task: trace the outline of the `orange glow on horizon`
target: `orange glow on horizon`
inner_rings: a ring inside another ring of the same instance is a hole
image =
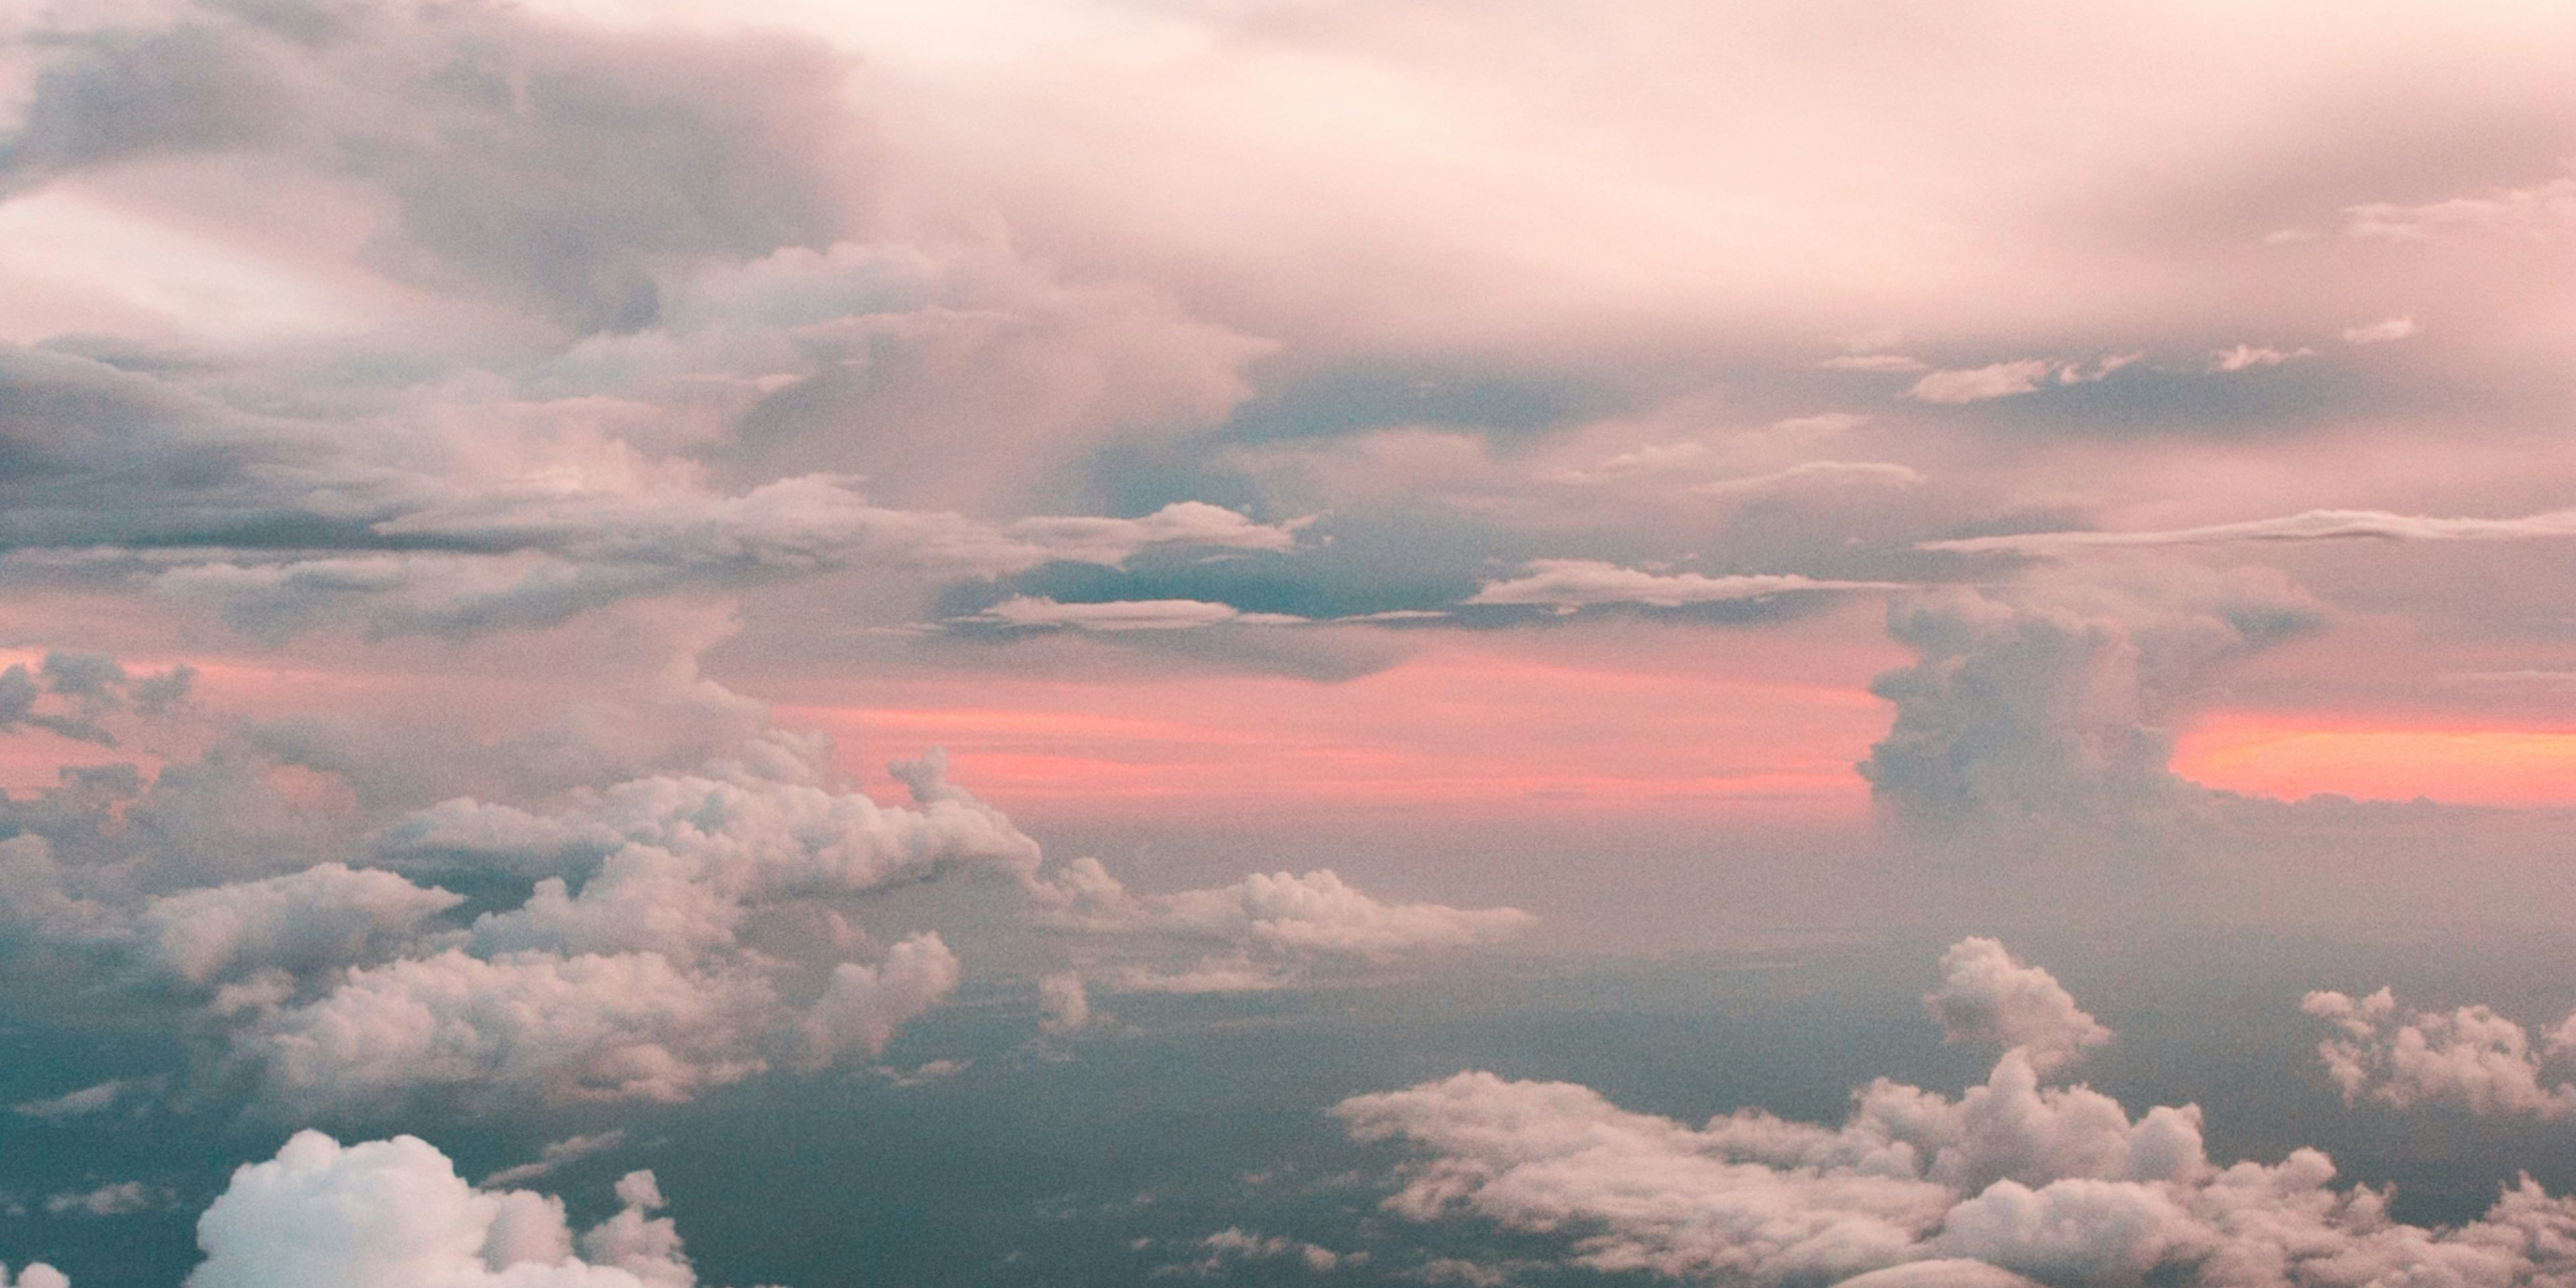
[[[2249,795],[2291,800],[2322,793],[2371,800],[2410,800],[2420,797],[2448,803],[2520,807],[2576,805],[2576,731],[2427,728],[2342,725],[2285,715],[2231,714],[2212,718],[2179,740],[2172,766],[2178,774],[2205,785]]]
[[[1734,679],[1694,666],[1603,666],[1470,640],[1444,642],[1387,671],[1332,685],[1275,676],[1189,675],[1100,683],[988,675],[924,677],[870,686],[870,705],[780,705],[779,722],[831,731],[845,772],[873,780],[886,758],[935,745],[948,749],[957,781],[1010,811],[1061,817],[1132,818],[1199,810],[1268,813],[1354,808],[1466,809],[1484,813],[1751,810],[1812,816],[1856,814],[1866,808],[1867,788],[1852,766],[1886,727],[1886,705],[1854,683]],[[1856,681],[1872,673],[1872,658],[1854,667]]]

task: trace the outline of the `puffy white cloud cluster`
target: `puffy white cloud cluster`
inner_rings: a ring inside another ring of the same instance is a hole
[[[25,1265],[13,1278],[5,1264],[0,1264],[0,1288],[70,1288],[70,1279],[49,1264],[38,1262]]]
[[[110,847],[105,864],[60,863],[45,832],[0,839],[0,913],[42,943],[120,962],[124,978],[191,1002],[268,1099],[305,1112],[354,1113],[426,1095],[473,1104],[619,1099],[677,1100],[771,1067],[810,1069],[879,1052],[897,1029],[956,988],[960,965],[937,934],[918,934],[879,951],[834,902],[972,865],[1030,882],[1039,850],[1002,815],[946,782],[939,756],[899,766],[914,799],[902,808],[822,785],[816,747],[783,736],[757,740],[698,772],[648,775],[573,796],[549,813],[460,799],[406,816],[361,847],[371,863],[478,879],[533,880],[525,900],[457,924],[460,895],[386,869],[325,862],[275,875],[228,881],[219,866],[186,885],[184,874]],[[113,796],[100,819],[76,818],[75,800],[27,816],[84,858],[91,833],[137,823],[143,797]]]
[[[1038,848],[997,812],[947,782],[939,757],[900,766],[914,798],[912,808],[883,808],[862,794],[820,787],[813,767],[776,742],[701,775],[661,775],[632,780],[545,815],[472,801],[452,801],[403,820],[379,840],[386,861],[577,874],[593,862],[576,894],[563,875],[542,876],[520,907],[481,915],[464,931],[422,940],[429,952],[350,970],[317,996],[255,996],[247,988],[219,1001],[246,1015],[235,1048],[274,1092],[295,1103],[351,1109],[435,1087],[473,1098],[677,1100],[771,1067],[820,1068],[846,1055],[874,1056],[901,1025],[947,996],[959,983],[959,962],[935,933],[897,942],[879,963],[784,961],[743,941],[762,917],[819,916],[842,951],[865,942],[827,901],[980,863],[1029,881]]]
[[[1536,920],[1514,908],[1464,909],[1429,903],[1388,903],[1350,886],[1329,868],[1306,873],[1254,874],[1230,886],[1141,895],[1130,892],[1094,859],[1080,857],[1031,889],[1040,917],[1056,925],[1097,933],[1218,945],[1221,950],[1176,973],[1149,968],[1127,970],[1117,982],[1129,989],[1184,992],[1232,992],[1274,987],[1293,981],[1305,967],[1324,959],[1383,964],[1409,954],[1493,943],[1521,934]]]
[[[615,1187],[622,1209],[575,1240],[560,1199],[523,1190],[477,1189],[457,1175],[445,1154],[411,1135],[345,1146],[319,1131],[297,1133],[271,1160],[242,1166],[198,1222],[198,1240],[206,1258],[186,1280],[187,1288],[583,1288],[695,1288],[698,1280],[671,1219],[650,1215],[664,1204],[651,1172],[630,1172]]]
[[[2005,1052],[1986,1082],[1955,1098],[1882,1079],[1857,1092],[1851,1115],[1838,1127],[1791,1122],[1754,1109],[1718,1116],[1700,1127],[1621,1110],[1585,1086],[1507,1080],[1482,1071],[1343,1102],[1334,1111],[1358,1139],[1402,1141],[1419,1152],[1386,1209],[1417,1222],[1472,1215],[1511,1231],[1568,1237],[1574,1262],[1597,1269],[1746,1284],[1864,1283],[1892,1288],[2004,1288],[2032,1279],[2047,1283],[2223,1285],[2227,1288],[2414,1283],[2497,1285],[2564,1282],[2576,1272],[2576,1200],[2551,1197],[2527,1179],[2507,1189],[2483,1219],[2441,1230],[2393,1221],[2384,1191],[2334,1187],[2335,1168],[2322,1152],[2300,1148],[2278,1164],[2215,1165],[2205,1153],[2197,1107],[2156,1107],[2137,1117],[2089,1087],[2044,1085],[2026,1049]]]
[[[1944,1028],[1946,1041],[1984,1044],[2023,1051],[2036,1071],[2047,1073],[2072,1062],[2086,1050],[2110,1040],[2111,1032],[2082,1010],[2049,971],[2020,962],[1996,939],[1970,936],[1949,948],[1940,961],[1940,985],[1924,999],[1928,1011]]]
[[[2361,999],[2333,991],[2312,991],[2302,1000],[2302,1010],[2333,1025],[2335,1032],[2318,1046],[2320,1057],[2349,1104],[2366,1099],[2398,1109],[2444,1103],[2475,1114],[2528,1115],[2548,1121],[2576,1117],[2576,1084],[2543,1085],[2543,1063],[2576,1050],[2576,1015],[2536,1047],[2522,1026],[2479,1004],[2448,1012],[2401,1012],[2391,990],[2383,988]]]

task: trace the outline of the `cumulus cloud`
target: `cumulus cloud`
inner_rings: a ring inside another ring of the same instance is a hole
[[[1965,552],[2011,552],[2036,555],[2057,555],[2090,549],[2167,547],[2245,543],[2281,543],[2350,540],[2422,541],[2489,541],[2552,538],[2576,535],[2576,510],[2551,511],[2511,518],[2431,517],[2372,510],[2311,510],[2288,516],[2178,529],[2116,532],[2068,531],[2015,534],[1920,543],[1920,549]]]
[[[1946,1041],[1996,1046],[2025,1052],[2035,1070],[2045,1074],[2074,1061],[2087,1049],[2109,1041],[2110,1032],[2077,1006],[2073,998],[2047,970],[2019,962],[1995,939],[1973,936],[1950,947],[1940,961],[1940,985],[1924,999],[1931,1016],[1942,1024]]]
[[[800,1058],[806,1067],[820,1068],[848,1052],[872,1056],[882,1052],[897,1028],[953,993],[961,977],[958,961],[936,934],[922,934],[897,943],[880,965],[843,963],[835,967],[827,989],[806,1014],[802,1025],[807,1047]]]
[[[13,1278],[5,1264],[0,1264],[0,1288],[70,1288],[71,1280],[46,1262],[27,1263]]]
[[[575,1240],[559,1199],[526,1191],[472,1187],[455,1173],[451,1160],[430,1144],[409,1135],[345,1146],[318,1131],[299,1131],[271,1160],[242,1166],[198,1222],[198,1242],[206,1257],[187,1279],[187,1288],[270,1288],[284,1284],[331,1288],[694,1288],[698,1282],[671,1219],[649,1215],[663,1204],[650,1172],[631,1173],[616,1185],[621,1211]]]
[[[1631,603],[1663,608],[1758,599],[1786,593],[1907,589],[1905,583],[1823,580],[1792,574],[1742,574],[1711,577],[1696,573],[1658,573],[1595,560],[1573,559],[1542,559],[1529,562],[1518,577],[1485,583],[1466,603],[1473,605],[1535,605],[1567,609],[1608,604]]]
[[[1033,890],[1040,918],[1058,926],[1095,933],[1211,945],[1224,949],[1175,974],[1151,966],[1127,971],[1117,981],[1124,988],[1173,992],[1234,992],[1281,986],[1309,964],[1333,959],[1381,965],[1409,954],[1502,942],[1525,931],[1535,919],[1517,908],[1463,909],[1428,903],[1387,903],[1352,887],[1333,872],[1255,874],[1234,885],[1161,894],[1134,895],[1092,858],[1069,862]]]
[[[2116,582],[2043,580],[1995,589],[1946,588],[1896,602],[1889,609],[1889,633],[1918,652],[1916,664],[1878,676],[1871,691],[1897,704],[1894,724],[1859,767],[1877,799],[1910,821],[1948,826],[1975,822],[1988,827],[2106,823],[2149,830],[2177,818],[2192,794],[2170,771],[2170,722],[2223,665],[2296,635],[2316,621],[2316,604],[2272,569],[2248,568],[2221,573],[2174,567]]]
[[[1186,599],[1139,600],[1062,603],[1046,597],[1014,596],[960,622],[987,622],[1015,628],[1065,628],[1096,631],[1149,631],[1193,629],[1219,625],[1304,625],[1310,619],[1279,613],[1247,612],[1226,604]]]
[[[2426,1228],[2392,1220],[2385,1191],[2334,1188],[2335,1167],[2322,1152],[2300,1148],[2278,1163],[2214,1164],[2206,1154],[2197,1107],[2154,1107],[2139,1117],[2090,1088],[2044,1086],[2025,1050],[2007,1050],[1986,1082],[1955,1098],[1881,1079],[1860,1091],[1839,1128],[1792,1122],[1752,1109],[1718,1116],[1700,1127],[1619,1109],[1590,1088],[1466,1073],[1399,1091],[1350,1097],[1333,1110],[1358,1140],[1403,1142],[1414,1154],[1385,1210],[1420,1223],[1470,1217],[1516,1233],[1567,1240],[1572,1262],[1598,1270],[1773,1286],[1845,1281],[1889,1288],[2015,1288],[2026,1283],[2171,1283],[2230,1288],[2279,1283],[2537,1282],[2576,1272],[2576,1201],[2548,1196],[2527,1178],[2506,1190],[2485,1217],[2454,1228]]]
[[[2422,1105],[2450,1105],[2479,1115],[2526,1115],[2548,1122],[2576,1117],[2576,1084],[2544,1085],[2543,1062],[2566,1055],[2576,1042],[2576,1016],[2537,1048],[2522,1026],[2478,1004],[2448,1012],[2401,1012],[2390,990],[2383,988],[2359,1000],[2340,992],[2313,991],[2302,1000],[2302,1011],[2331,1024],[2336,1032],[2319,1045],[2319,1056],[2349,1105],[2365,1099],[2400,1110]]]

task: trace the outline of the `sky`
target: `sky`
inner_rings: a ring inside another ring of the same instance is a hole
[[[0,1288],[808,1288],[844,1284],[1721,1284],[1760,1288],[2508,1288],[2576,1279],[2576,894],[2563,877],[2576,814],[2576,10],[2559,4],[1380,0],[0,0]]]

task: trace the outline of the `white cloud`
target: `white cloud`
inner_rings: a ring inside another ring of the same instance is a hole
[[[2479,1115],[2527,1115],[2547,1122],[2576,1117],[2576,1084],[2542,1085],[2543,1060],[2566,1052],[2576,1036],[2575,1016],[2537,1052],[2523,1027],[2483,1006],[2466,1006],[2450,1012],[2400,1013],[2392,993],[2384,988],[2360,1000],[2331,990],[2311,992],[2302,1000],[2302,1011],[2331,1023],[2338,1032],[2321,1043],[2318,1054],[2349,1105],[2364,1098],[2398,1109],[2445,1103]]]
[[[1945,1041],[1991,1045],[2024,1051],[2036,1070],[2045,1073],[2070,1063],[2088,1048],[2107,1042],[2111,1033],[2077,1006],[2073,998],[2047,970],[2019,962],[1995,939],[1971,936],[1947,949],[1940,962],[1940,985],[1924,999],[1931,1016],[1943,1025]]]
[[[2418,242],[2457,232],[2539,239],[2555,238],[2576,230],[2576,176],[2564,176],[2528,186],[2495,189],[2481,195],[2457,197],[2424,204],[2370,203],[2347,207],[2344,233],[2351,237],[2396,242]]]
[[[1892,353],[1841,354],[1821,361],[1818,365],[1824,369],[1864,372],[1889,373],[1913,373],[1925,371],[1929,364],[1913,357]]]
[[[2297,358],[2313,356],[2314,350],[2305,347],[2288,351],[2270,347],[2240,343],[2229,349],[2216,351],[2209,356],[2209,367],[2214,372],[2229,373],[2264,367],[2272,367]]]
[[[1495,943],[1521,934],[1536,920],[1518,908],[1462,909],[1432,903],[1385,903],[1347,884],[1330,870],[1252,875],[1230,886],[1146,895],[1131,894],[1093,858],[1073,860],[1033,891],[1041,918],[1058,926],[1101,934],[1214,945],[1230,950],[1206,957],[1177,973],[1150,965],[1122,971],[1114,982],[1130,991],[1227,992],[1279,987],[1309,963],[1333,959],[1384,965],[1406,955]]]
[[[242,1166],[197,1224],[204,1260],[186,1281],[187,1288],[595,1288],[694,1288],[697,1280],[670,1219],[647,1215],[662,1202],[649,1172],[632,1173],[616,1186],[622,1210],[581,1237],[579,1255],[560,1200],[525,1191],[478,1189],[466,1184],[443,1153],[411,1135],[345,1146],[310,1129],[292,1137],[272,1160]]]
[[[1224,1272],[1229,1266],[1244,1262],[1293,1261],[1312,1274],[1328,1274],[1341,1269],[1365,1265],[1370,1259],[1366,1252],[1339,1253],[1310,1242],[1246,1232],[1239,1227],[1231,1227],[1200,1239],[1197,1245],[1204,1253],[1197,1261],[1158,1268],[1157,1276],[1184,1273],[1207,1279]]]
[[[166,1204],[170,1196],[139,1181],[126,1181],[104,1185],[90,1190],[61,1192],[46,1197],[41,1206],[47,1214],[102,1217],[126,1215],[146,1211]]]
[[[1952,404],[1988,400],[2034,392],[2052,377],[2057,367],[2049,361],[2032,359],[1995,363],[1981,368],[1937,371],[1924,375],[1909,389],[1909,396],[1925,402]]]
[[[2412,316],[2395,316],[2380,321],[2352,326],[2342,331],[2341,336],[2346,343],[2358,345],[2385,343],[2408,339],[2419,333],[2419,328]]]
[[[71,1281],[63,1273],[46,1263],[37,1262],[26,1265],[12,1278],[5,1264],[0,1264],[0,1288],[70,1288]]]
[[[152,898],[140,915],[140,931],[146,954],[159,968],[192,985],[271,968],[298,971],[369,960],[414,933],[424,921],[463,902],[463,897],[441,889],[419,887],[393,873],[328,863],[294,874]]]
[[[1903,488],[1917,485],[1923,481],[1919,472],[1898,463],[1819,461],[1805,462],[1766,474],[1710,481],[1691,488],[1695,494],[1719,496],[1755,496],[1802,489],[1862,485]]]
[[[1301,625],[1309,620],[1294,615],[1244,611],[1222,603],[1181,599],[1061,603],[1048,597],[1014,596],[961,621],[988,622],[1019,628],[1068,628],[1098,631],[1149,631],[1191,629],[1219,625]]]
[[[574,1136],[544,1145],[536,1160],[496,1172],[479,1184],[482,1189],[503,1188],[539,1178],[568,1163],[616,1149],[625,1142],[624,1129],[613,1129],[602,1133]]]
[[[354,971],[316,1001],[271,1009],[234,1039],[236,1053],[258,1069],[269,1095],[307,1110],[344,1112],[441,1092],[477,1102],[678,1101],[766,1068],[756,1040],[781,1014],[781,1004],[765,979],[745,971],[690,973],[653,952],[561,956],[539,952],[510,953],[489,960],[453,951]]]
[[[2180,529],[2141,531],[2063,531],[2004,535],[1919,543],[1919,549],[1971,552],[2006,551],[2044,555],[2079,549],[2344,540],[2466,541],[2550,538],[2576,535],[2576,510],[2563,510],[2505,519],[2417,516],[2374,510],[2311,510],[2288,516]]]
[[[824,995],[808,1011],[802,1024],[807,1046],[801,1060],[809,1068],[823,1067],[846,1053],[879,1054],[900,1026],[953,993],[961,977],[958,961],[936,934],[921,934],[896,943],[881,965],[843,963],[835,967]]]
[[[1579,559],[1530,560],[1519,577],[1489,582],[1465,602],[1472,605],[1534,605],[1570,608],[1630,602],[1662,608],[1757,599],[1785,593],[1906,589],[1903,583],[1821,580],[1794,574],[1746,574],[1711,577],[1696,573],[1656,573],[1600,561]]]
[[[2079,362],[2030,359],[2001,362],[1978,368],[1934,371],[1922,376],[1909,390],[1907,395],[1921,401],[1944,404],[1961,404],[2026,394],[2048,386],[2063,386],[2095,382],[2137,361],[2143,355],[2132,353],[2103,357],[2088,366]]]
[[[1859,1091],[1840,1128],[1793,1123],[1753,1109],[1720,1116],[1699,1127],[1619,1109],[1591,1089],[1472,1072],[1394,1092],[1351,1097],[1333,1111],[1361,1141],[1402,1141],[1415,1151],[1386,1210],[1417,1222],[1471,1216],[1516,1233],[1568,1240],[1572,1261],[1599,1270],[1769,1286],[1848,1281],[1876,1288],[2022,1288],[2031,1278],[2045,1283],[2202,1285],[2549,1282],[2576,1272],[2576,1200],[2551,1198],[2527,1179],[2506,1190],[2483,1219],[2444,1229],[2393,1221],[2384,1191],[2333,1188],[2334,1165],[2315,1149],[2299,1149],[2277,1164],[2214,1165],[2205,1155],[2197,1107],[2156,1107],[2137,1117],[2088,1087],[2043,1087],[2025,1050],[2004,1054],[1988,1081],[1955,1099],[1882,1079]]]
[[[89,1116],[107,1111],[139,1084],[126,1080],[112,1080],[47,1099],[12,1105],[13,1112],[38,1119],[55,1120]]]

